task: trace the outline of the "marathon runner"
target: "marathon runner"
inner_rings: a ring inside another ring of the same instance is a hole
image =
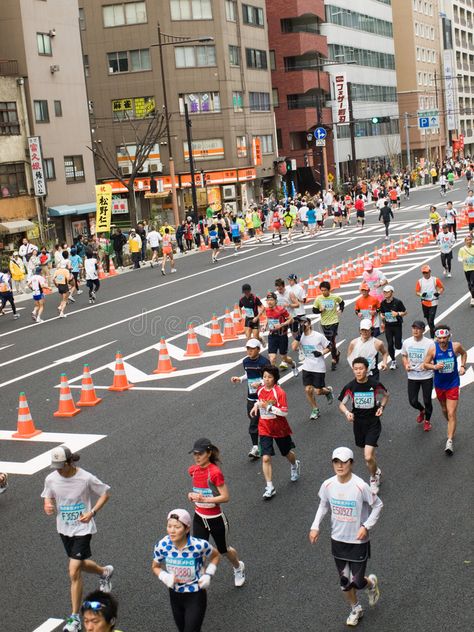
[[[221,508],[221,504],[229,501],[229,492],[222,472],[219,467],[220,459],[219,449],[206,438],[201,438],[196,441],[191,452],[194,456],[195,464],[189,467],[188,472],[192,479],[193,491],[188,494],[188,499],[194,503],[195,511],[193,522],[193,536],[207,541],[212,536],[218,551],[221,555],[225,555],[234,568],[234,586],[241,587],[245,582],[245,564],[239,558],[236,550],[228,544],[228,536],[229,526],[227,518]]]
[[[466,373],[467,353],[459,342],[452,342],[450,327],[446,325],[437,325],[435,332],[435,346],[429,349],[424,359],[424,369],[434,370],[434,384],[436,395],[444,416],[447,421],[447,439],[445,449],[447,455],[452,456],[454,451],[453,442],[456,430],[457,420],[457,412],[460,390],[460,377]],[[458,369],[457,356],[461,357],[461,364]]]
[[[457,240],[457,221],[456,223],[457,211],[453,207],[453,202],[448,200],[447,205],[445,212],[445,221],[447,225],[450,232],[454,233],[454,236]]]
[[[291,326],[291,330],[294,336],[299,331],[301,322],[305,316],[306,312],[305,310],[306,292],[300,283],[298,283],[298,278],[296,274],[292,273],[288,275],[288,284],[287,289],[289,293],[290,303],[288,310],[293,319]]]
[[[301,333],[295,334],[295,339],[292,344],[293,350],[303,349],[304,359],[302,367],[302,378],[306,396],[310,404],[311,408],[310,420],[317,420],[320,416],[320,411],[315,396],[323,395],[327,398],[328,404],[332,404],[334,399],[333,394],[333,388],[325,384],[326,369],[324,356],[331,351],[330,343],[324,335],[312,329],[311,319],[305,316],[300,323]]]
[[[111,593],[107,594],[100,591],[93,591],[86,596],[84,601],[81,606],[81,612],[86,632],[121,632],[115,628],[118,612],[118,603],[115,597]]]
[[[60,262],[59,261],[53,275],[53,282],[57,288],[61,299],[58,309],[60,318],[66,318],[65,310],[68,303],[70,288],[70,283],[72,279],[72,275],[67,266],[66,260],[63,256]]]
[[[364,227],[365,221],[365,208],[364,197],[361,193],[357,198],[355,202],[355,208],[356,212],[357,222],[361,229]]]
[[[232,220],[230,224],[231,235],[232,241],[234,245],[234,255],[237,255],[239,250],[240,250],[242,245],[241,240],[241,229],[240,225],[237,221],[237,217],[232,217]]]
[[[380,594],[377,575],[372,574],[365,576],[367,561],[370,556],[370,548],[369,533],[378,521],[383,505],[379,497],[373,494],[367,483],[352,473],[354,457],[351,449],[344,447],[339,447],[332,452],[332,460],[335,476],[324,481],[319,490],[320,503],[309,533],[310,544],[315,544],[319,539],[321,523],[327,512],[331,510],[331,549],[339,575],[341,588],[351,609],[345,624],[352,627],[357,625],[364,613],[357,596],[357,590],[366,589],[370,606],[375,606],[379,599]]]
[[[372,328],[372,323],[370,319],[362,319],[359,326],[360,332],[360,337],[353,339],[349,344],[347,352],[347,357],[348,361],[351,366],[354,359],[361,356],[367,359],[369,363],[369,375],[377,380],[379,379],[378,356],[379,352],[382,356],[382,362],[381,366],[382,370],[386,370],[388,365],[388,353],[382,341],[373,337]]]
[[[249,429],[249,433],[252,443],[252,447],[248,454],[249,458],[256,459],[260,458],[260,454],[258,444],[258,423],[259,419],[258,410],[256,415],[250,415],[257,399],[257,390],[263,384],[262,373],[264,368],[270,365],[268,358],[260,354],[261,348],[261,341],[255,338],[247,340],[246,347],[247,356],[243,361],[243,366],[245,371],[245,375],[240,377],[234,375],[231,379],[232,383],[240,383],[247,381],[248,388],[247,401],[247,414],[250,420]]]
[[[272,234],[272,247],[274,244],[275,235],[278,234],[280,245],[282,240],[281,229],[281,225],[282,225],[281,221],[280,210],[280,205],[273,210],[271,222]]]
[[[263,496],[263,500],[269,500],[275,495],[276,491],[272,481],[272,467],[271,458],[275,453],[273,443],[276,443],[282,456],[287,458],[290,463],[290,480],[295,483],[300,477],[300,461],[296,459],[295,446],[291,437],[292,431],[287,420],[288,407],[286,393],[278,384],[280,375],[277,367],[269,366],[263,370],[263,385],[257,390],[257,400],[250,414],[256,416],[258,411],[260,415],[258,427],[260,452],[263,460],[262,469],[266,482],[266,486]]]
[[[191,523],[191,516],[185,509],[174,509],[167,515],[167,536],[156,542],[154,549],[152,565],[152,571],[165,585],[169,590],[170,602],[174,621],[179,632],[200,632],[203,624],[207,606],[207,592],[211,579],[215,574],[220,557],[218,551],[205,540],[199,539],[190,535]]]
[[[465,243],[463,247],[461,247],[458,253],[458,261],[463,264],[463,268],[469,291],[471,292],[470,306],[474,308],[474,251],[472,234],[468,234],[465,238]]]
[[[394,215],[391,207],[390,209],[388,200],[384,200],[384,205],[380,208],[378,222],[383,221],[385,228],[385,240],[389,240],[389,228],[391,219],[394,219]]]
[[[331,370],[335,371],[341,354],[337,349],[336,340],[339,325],[340,315],[344,310],[345,305],[343,299],[338,295],[331,293],[331,286],[329,282],[324,281],[319,284],[321,295],[316,298],[313,305],[313,313],[321,315],[321,325],[324,336],[329,340],[331,348],[331,353],[332,359]]]
[[[265,311],[265,309],[259,297],[258,297],[252,293],[250,285],[246,283],[242,285],[243,296],[239,299],[239,307],[245,318],[245,334],[248,340],[252,337],[260,340],[260,323],[259,318]]]
[[[290,204],[289,208],[286,208],[283,214],[283,220],[288,232],[286,238],[287,243],[292,243],[292,237],[294,228],[296,224],[297,214],[297,208],[294,204]]]
[[[363,282],[367,283],[370,289],[370,295],[378,298],[380,302],[383,300],[383,286],[387,284],[388,280],[379,268],[374,268],[372,260],[368,259],[364,262],[364,271],[362,277]]]
[[[11,275],[8,268],[4,268],[0,274],[0,316],[4,316],[4,309],[7,302],[10,304],[12,311],[14,319],[18,319],[21,315],[17,312],[13,294],[12,279]]]
[[[431,338],[434,338],[435,326],[435,320],[439,297],[444,291],[444,287],[440,279],[431,275],[431,270],[430,265],[426,264],[422,266],[421,270],[423,277],[417,281],[415,290],[417,294],[421,299],[423,315],[426,320],[430,330]]]
[[[152,257],[149,265],[153,268],[154,264],[158,264],[158,259],[160,242],[162,241],[162,237],[160,233],[156,230],[154,226],[152,226],[150,231],[146,234],[146,240],[150,246],[152,253]]]
[[[166,260],[169,259],[170,263],[171,273],[175,273],[176,271],[174,260],[173,251],[172,240],[172,236],[168,227],[167,226],[164,230],[162,237],[162,262],[161,271],[163,276],[166,274],[165,269],[166,264]]]
[[[38,323],[44,322],[41,317],[44,309],[44,288],[47,287],[47,281],[41,273],[43,267],[39,266],[36,269],[35,274],[29,279],[28,284],[32,291],[32,296],[34,303],[34,307],[32,313],[32,318]]]
[[[353,424],[353,429],[356,445],[364,450],[364,458],[370,474],[370,489],[373,494],[378,494],[381,481],[381,470],[377,465],[375,451],[382,428],[381,423],[381,418],[389,398],[388,390],[377,380],[368,376],[369,362],[365,357],[356,357],[352,363],[354,379],[343,387],[339,396],[339,409],[345,416],[348,422]],[[351,412],[345,405],[351,402]]]
[[[294,320],[285,308],[277,305],[277,294],[274,292],[269,292],[266,297],[267,306],[265,312],[267,318],[268,338],[268,353],[271,364],[275,366],[278,352],[283,360],[283,368],[287,368],[288,364],[292,366],[294,376],[298,377],[298,369],[296,364],[288,354],[288,348],[289,344],[288,337],[288,327]]]
[[[449,278],[452,276],[451,271],[453,254],[452,251],[456,243],[456,238],[453,232],[449,232],[447,223],[443,223],[441,233],[437,235],[436,240],[440,249],[441,261],[443,268],[443,275]]]
[[[429,224],[430,222],[433,237],[436,238],[439,233],[440,224],[442,220],[441,216],[436,209],[435,205],[431,205],[429,211]]]
[[[474,192],[470,189],[466,198],[463,204],[467,207],[468,225],[469,231],[474,231]]]
[[[88,249],[86,252],[86,258],[84,262],[85,275],[86,279],[86,285],[89,291],[89,303],[94,304],[96,300],[96,294],[100,288],[100,281],[98,277],[98,265],[97,260],[94,255],[92,251]]]
[[[386,337],[388,350],[391,360],[390,369],[394,371],[397,367],[395,356],[395,349],[401,350],[402,346],[402,330],[403,318],[407,312],[405,307],[402,301],[393,295],[394,289],[392,285],[385,285],[383,288],[384,299],[381,303],[380,310],[382,321],[382,327]]]
[[[362,282],[359,288],[361,295],[356,301],[354,306],[355,312],[359,319],[369,319],[372,324],[372,335],[377,338],[380,334],[380,300],[377,298],[370,295],[370,287],[366,282]]]
[[[220,254],[220,245],[219,236],[216,225],[212,224],[209,228],[209,240],[212,254],[211,257],[211,263],[217,263],[219,252]]]
[[[109,499],[110,486],[102,482],[95,476],[75,465],[80,458],[79,454],[73,454],[67,446],[60,446],[51,450],[51,466],[55,471],[46,477],[44,489],[41,495],[44,500],[44,510],[47,515],[56,515],[57,529],[69,559],[69,575],[71,583],[71,595],[72,609],[62,632],[77,632],[81,630],[80,613],[83,585],[82,572],[91,573],[99,576],[99,587],[102,592],[110,592],[112,588],[111,578],[115,568],[111,565],[101,566],[91,559],[91,538],[97,531],[95,520],[96,515]],[[92,493],[99,497],[93,505],[91,497]]]
[[[420,424],[424,423],[424,431],[428,432],[432,429],[431,418],[433,409],[432,400],[433,378],[433,371],[425,368],[423,362],[429,350],[433,349],[434,345],[433,341],[424,337],[425,323],[419,320],[415,320],[412,325],[412,336],[403,342],[402,351],[402,358],[404,367],[407,372],[408,382],[408,397],[410,405],[419,411],[416,421]],[[422,390],[423,404],[420,403],[418,398],[420,386]]]

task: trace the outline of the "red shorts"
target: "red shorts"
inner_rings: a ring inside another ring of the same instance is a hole
[[[437,399],[441,402],[448,400],[452,400],[456,401],[459,400],[459,387],[455,387],[448,389],[443,389],[435,388]]]

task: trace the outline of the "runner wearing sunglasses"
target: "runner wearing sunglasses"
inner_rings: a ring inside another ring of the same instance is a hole
[[[115,597],[111,594],[105,594],[100,591],[93,591],[87,595],[81,607],[81,611],[85,632],[121,632],[115,628],[118,609],[118,603]]]

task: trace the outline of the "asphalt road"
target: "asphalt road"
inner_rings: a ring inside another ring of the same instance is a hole
[[[208,323],[213,312],[221,316],[240,296],[240,285],[247,280],[260,296],[281,276],[294,272],[303,277],[382,244],[383,234],[375,212],[369,212],[365,230],[326,231],[314,240],[298,237],[292,246],[245,245],[238,257],[226,250],[219,265],[211,266],[209,252],[179,258],[177,274],[162,277],[158,270],[142,269],[103,282],[97,306],[89,306],[85,292],[69,310],[68,319],[56,319],[57,295],[48,297],[43,326],[29,322],[30,301],[20,303],[22,318],[14,322],[9,315],[0,319],[0,463],[10,472],[64,441],[56,436],[44,436],[49,442],[9,440],[7,433],[16,427],[18,393],[25,390],[37,428],[50,433],[105,436],[82,449],[81,465],[112,486],[113,497],[97,519],[99,532],[93,539],[94,560],[115,565],[114,590],[120,601],[119,629],[129,632],[174,631],[166,590],[150,571],[153,543],[165,534],[165,514],[175,506],[187,507],[189,451],[198,436],[208,436],[221,448],[224,472],[232,496],[226,512],[231,524],[231,540],[246,564],[247,582],[242,589],[235,589],[230,565],[223,559],[211,588],[204,631],[343,630],[347,614],[330,551],[328,517],[318,544],[312,547],[306,537],[317,507],[317,494],[321,481],[332,475],[331,452],[338,444],[354,447],[352,430],[336,409],[323,402],[321,419],[311,423],[300,377],[285,380],[290,409],[289,418],[302,467],[301,480],[290,484],[287,460],[275,457],[273,478],[278,493],[269,504],[262,501],[264,482],[259,463],[250,463],[244,386],[230,384],[230,375],[241,375],[242,341],[227,343],[222,354],[191,360],[178,359],[186,345],[186,325]],[[445,425],[435,401],[432,432],[424,434],[407,402],[405,376],[400,368],[381,376],[392,396],[384,417],[379,456],[385,479],[380,493],[385,508],[372,537],[372,557],[369,568],[380,580],[381,598],[376,608],[366,614],[360,628],[367,631],[466,631],[472,629],[472,491],[474,431],[469,411],[474,405],[472,385],[463,387],[454,457],[444,455]],[[2,536],[2,632],[31,632],[50,618],[63,619],[69,612],[69,590],[64,552],[52,519],[44,516],[40,496],[46,468],[32,474],[10,475],[10,490],[0,497],[0,525]],[[64,371],[77,388],[83,362],[89,362],[97,388],[110,385],[115,351],[122,350],[135,388],[121,395],[98,388],[103,403],[69,420],[54,418],[60,373]],[[414,288],[422,263],[430,260],[435,274],[442,273],[436,248],[430,245],[383,268],[408,310],[404,335],[410,335],[409,322],[422,313]],[[455,261],[453,278],[447,280],[438,311],[452,327],[454,336],[469,350],[474,344],[473,319],[461,266]],[[437,188],[417,190],[396,214],[392,232],[395,241],[426,222],[428,204],[441,202]],[[341,288],[347,304],[338,336],[344,356],[349,340],[357,335],[357,322],[350,303],[358,294],[356,284]],[[157,361],[159,337],[168,340],[177,374],[158,379],[150,378]],[[335,373],[327,373],[336,393],[352,376],[346,361]],[[360,450],[356,452],[355,472],[368,479]],[[465,184],[458,184],[451,197],[456,201],[465,200]],[[97,584],[87,576],[86,591]],[[199,335],[200,346],[205,350],[206,336]],[[474,349],[468,359],[474,364]]]

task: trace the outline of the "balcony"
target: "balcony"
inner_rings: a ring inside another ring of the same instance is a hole
[[[286,0],[284,9],[287,16],[296,16],[311,15],[319,17],[321,21],[325,21],[325,17],[324,0]]]
[[[278,36],[275,47],[279,54],[285,57],[298,56],[308,54],[325,58],[328,58],[328,47],[326,37],[312,32],[288,32]]]
[[[18,77],[18,64],[17,60],[0,60],[0,76],[5,76]]]
[[[309,33],[319,35],[320,33],[320,25],[321,23],[315,15],[305,15],[304,16],[293,18],[289,18],[281,19],[281,32],[286,34],[289,33]]]

